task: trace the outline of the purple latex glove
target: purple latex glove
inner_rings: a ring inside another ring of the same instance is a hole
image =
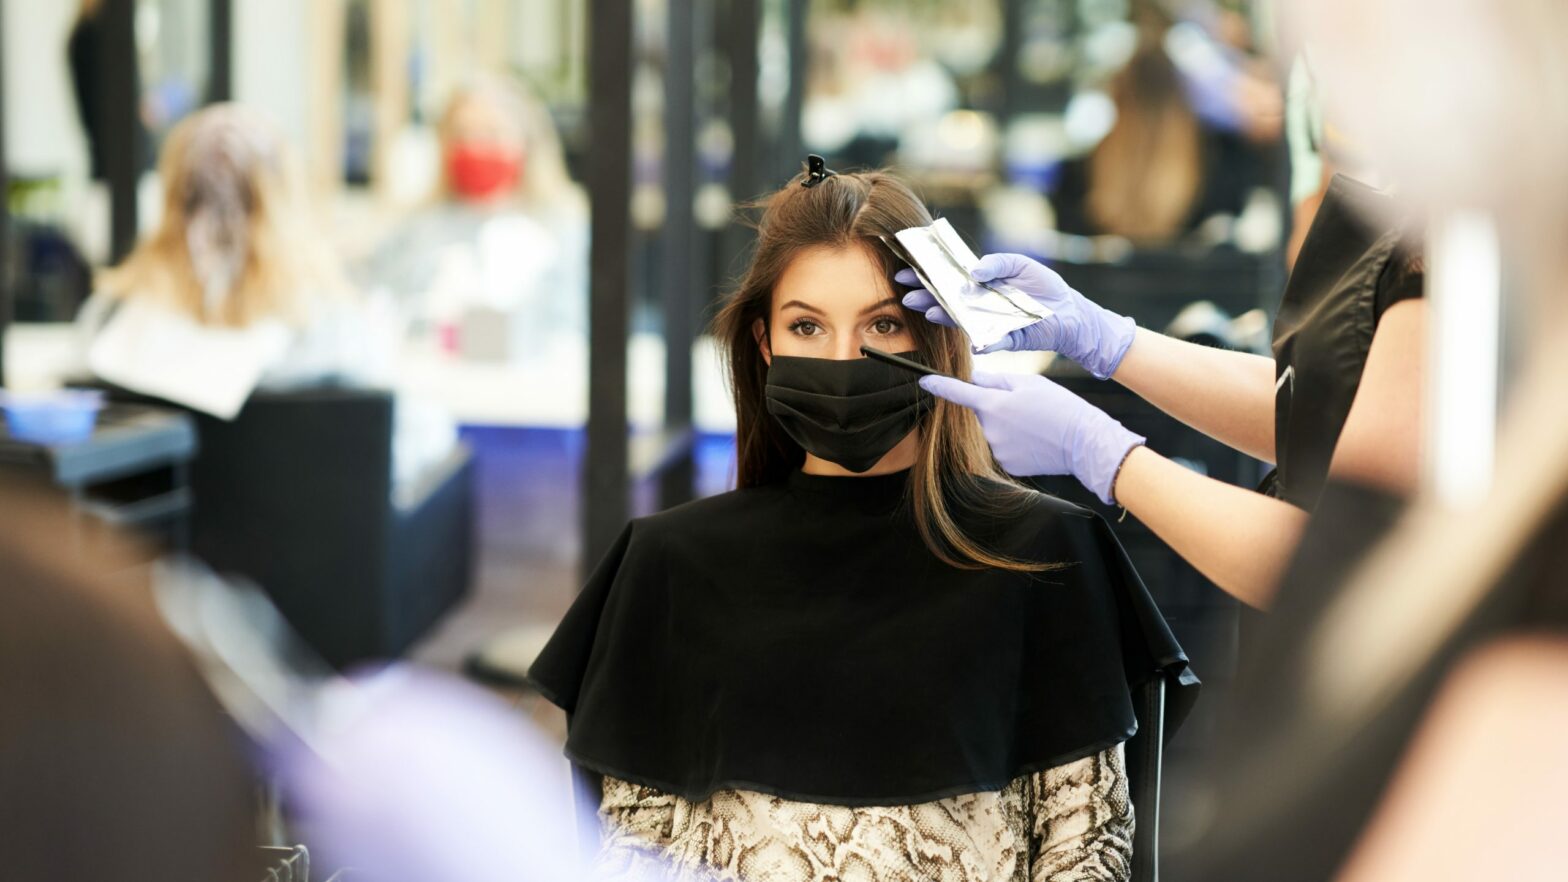
[[[985,352],[1008,350],[1054,351],[1080,364],[1101,380],[1113,375],[1134,339],[1136,326],[1133,320],[1100,307],[1070,287],[1058,274],[1034,260],[1020,254],[994,253],[982,258],[971,274],[976,281],[1001,281],[1014,285],[1051,310],[1052,314],[1032,325],[1014,331],[1001,341],[986,348]],[[903,296],[903,306],[923,313],[933,324],[956,325],[928,290],[918,288]],[[920,283],[914,271],[907,268],[895,274],[895,280],[904,285],[917,287]]]
[[[939,397],[975,410],[995,459],[1007,473],[1019,476],[1046,475],[1072,475],[1106,504],[1116,504],[1113,494],[1115,478],[1129,451],[1147,441],[1095,407],[1045,377],[1025,374],[992,374],[975,371],[972,384],[944,376],[925,376],[919,381],[922,388]]]

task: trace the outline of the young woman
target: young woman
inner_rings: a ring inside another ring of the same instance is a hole
[[[1129,688],[1159,675],[1171,678],[1171,720],[1180,721],[1196,690],[1184,656],[1106,525],[1090,512],[1015,485],[997,470],[973,414],[921,393],[915,375],[860,356],[861,345],[904,354],[940,371],[967,377],[971,365],[963,336],[903,310],[891,278],[901,266],[884,243],[900,229],[932,221],[921,202],[893,176],[876,172],[797,178],[767,201],[750,270],[715,322],[728,359],[736,406],[739,489],[631,522],[529,673],[544,695],[570,713],[568,757],[602,778],[603,868],[611,875],[657,873],[766,882],[815,879],[1044,880],[1129,878],[1133,825],[1122,744],[1136,729]]]

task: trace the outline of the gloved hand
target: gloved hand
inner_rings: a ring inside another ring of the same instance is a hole
[[[1101,380],[1112,376],[1134,339],[1136,325],[1133,320],[1100,307],[1067,285],[1057,273],[1024,255],[997,253],[984,256],[970,275],[977,281],[1000,281],[1015,285],[1051,311],[1051,315],[1032,325],[1012,331],[1006,338],[986,348],[985,352],[1008,350],[1055,351],[1075,361]],[[902,301],[907,308],[922,312],[932,322],[949,326],[956,324],[928,290],[918,288],[905,295]],[[921,283],[913,269],[906,268],[895,274],[895,280],[904,285],[917,286]]]
[[[971,384],[945,376],[925,376],[919,382],[922,387],[934,395],[975,410],[995,458],[1007,473],[1019,476],[1071,474],[1106,504],[1114,505],[1114,481],[1121,464],[1131,450],[1146,441],[1097,408],[1045,377],[1025,374],[992,374],[976,371]]]

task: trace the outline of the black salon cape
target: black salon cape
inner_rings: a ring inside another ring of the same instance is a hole
[[[968,518],[973,533],[1016,556],[1068,565],[1045,574],[956,569],[934,558],[915,529],[905,496],[907,474],[834,478],[796,473],[784,482],[707,498],[631,523],[598,567],[529,673],[535,687],[571,715],[566,754],[583,768],[698,801],[724,788],[758,791],[798,801],[849,806],[916,804],[963,793],[998,790],[1017,777],[1092,755],[1127,739],[1137,729],[1129,687],[1159,675],[1169,678],[1167,733],[1174,731],[1196,696],[1198,682],[1183,653],[1107,525],[1097,515],[1052,497],[1034,493],[1032,508],[1001,525]]]

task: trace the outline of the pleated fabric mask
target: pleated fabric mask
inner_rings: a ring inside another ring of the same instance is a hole
[[[931,397],[919,387],[917,374],[868,358],[842,360],[774,355],[768,369],[765,392],[767,408],[789,436],[807,452],[857,473],[868,471],[908,434],[931,405]],[[918,352],[903,352],[898,355],[924,364]]]

